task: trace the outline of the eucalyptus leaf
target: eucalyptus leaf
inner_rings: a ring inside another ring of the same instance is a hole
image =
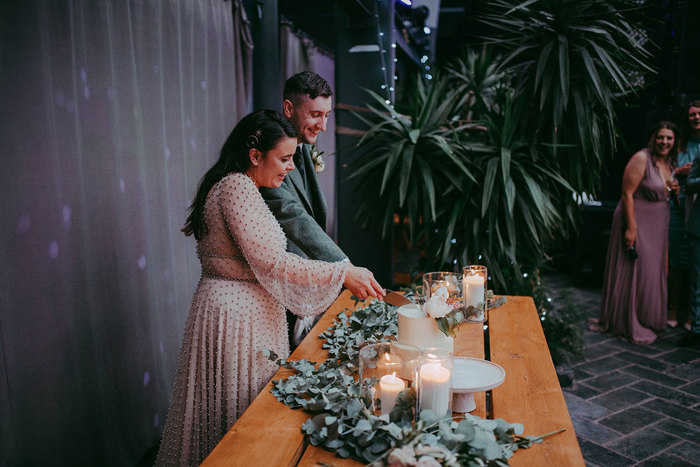
[[[311,444],[334,452],[341,458],[351,458],[375,466],[384,466],[396,449],[413,453],[414,457],[428,455],[444,465],[507,465],[507,458],[519,448],[525,448],[541,441],[542,437],[524,437],[515,435],[522,432],[522,424],[511,425],[502,420],[486,420],[466,414],[465,419],[458,423],[438,417],[432,410],[424,410],[419,414],[417,423],[413,421],[416,395],[412,387],[400,392],[391,415],[376,416],[360,398],[359,384],[353,376],[357,371],[358,335],[373,341],[396,335],[396,308],[376,301],[351,313],[340,313],[331,327],[322,333],[331,357],[317,366],[308,360],[290,361],[276,360],[281,366],[294,370],[294,375],[273,382],[272,394],[279,400],[294,408],[301,408],[316,415],[308,419],[300,429],[308,436]],[[405,295],[414,296],[410,291]]]

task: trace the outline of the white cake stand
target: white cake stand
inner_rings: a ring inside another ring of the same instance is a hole
[[[487,360],[467,357],[454,357],[453,370],[453,393],[452,410],[456,412],[470,412],[476,409],[476,405],[474,399],[474,393],[480,392],[492,389],[502,384],[505,379],[505,370],[499,365]]]

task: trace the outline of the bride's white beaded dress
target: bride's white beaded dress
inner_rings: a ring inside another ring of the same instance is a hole
[[[285,308],[301,316],[312,316],[324,312],[337,297],[344,280],[347,262],[330,263],[303,259],[286,251],[287,238],[251,179],[243,173],[232,173],[218,182],[208,195],[204,210],[204,216],[208,231],[198,243],[197,250],[202,266],[202,277],[195,292],[186,324],[173,392],[156,465],[198,465],[205,458],[276,372],[277,367],[263,355],[263,349],[270,349],[283,358],[288,357],[289,349]]]

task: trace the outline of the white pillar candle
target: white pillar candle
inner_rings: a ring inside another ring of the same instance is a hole
[[[485,299],[485,281],[483,277],[479,275],[464,275],[463,284],[465,299],[465,306],[477,306],[484,303]],[[477,319],[483,319],[483,310],[480,310],[477,314]]]
[[[439,363],[427,363],[420,367],[420,387],[419,404],[420,410],[431,409],[439,416],[443,416],[447,414],[449,406],[450,389],[451,385],[450,370]]]
[[[396,403],[396,398],[401,391],[405,389],[405,385],[404,381],[397,377],[396,377],[395,373],[390,375],[389,374],[385,375],[380,378],[381,411],[381,415],[390,414]]]

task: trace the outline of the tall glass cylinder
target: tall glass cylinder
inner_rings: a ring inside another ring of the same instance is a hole
[[[453,354],[440,348],[423,349],[423,354],[421,358],[418,373],[419,384],[418,393],[418,407],[419,411],[428,410],[432,410],[440,417],[451,417],[452,392],[453,382]]]
[[[426,301],[441,287],[445,287],[448,295],[448,301],[457,305],[461,303],[463,284],[461,274],[450,272],[431,272],[424,274],[422,277],[423,291],[423,296]]]
[[[373,412],[378,415],[390,414],[397,402],[397,398],[401,392],[412,387],[416,390],[417,370],[422,353],[419,348],[411,345],[394,342],[383,342],[363,346],[359,352],[359,376],[361,383],[361,397],[366,401]]]
[[[482,265],[470,265],[463,268],[464,311],[467,322],[485,322],[487,319],[487,280],[488,278],[487,267]]]

